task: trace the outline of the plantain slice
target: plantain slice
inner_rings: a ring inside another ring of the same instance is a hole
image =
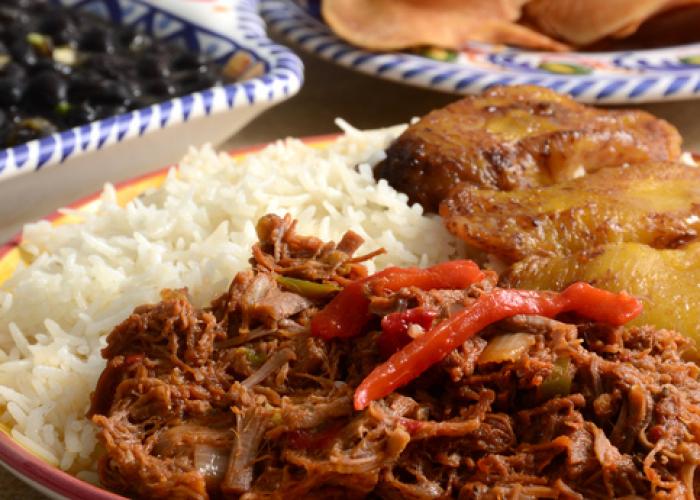
[[[656,249],[640,243],[616,243],[607,245],[590,252],[584,252],[571,256],[540,257],[533,256],[515,264],[502,277],[503,285],[517,288],[559,290],[576,281],[586,281],[598,287],[618,292],[625,291],[641,299],[644,305],[643,313],[632,323],[637,325],[652,324],[659,328],[673,329],[700,341],[700,271],[700,241],[679,249]]]
[[[449,231],[478,249],[495,255],[507,262],[513,262],[532,255],[568,255],[611,242],[635,242],[647,244],[655,248],[673,248],[688,242],[696,237],[700,228],[700,169],[679,163],[650,163],[642,165],[603,169],[587,176],[550,186],[509,192],[477,189],[467,184],[457,187],[441,206],[440,212]]]
[[[668,123],[645,112],[630,110],[602,110],[580,104],[570,98],[545,88],[531,86],[493,87],[478,96],[469,96],[428,114],[409,128],[387,148],[387,158],[375,168],[375,177],[385,179],[397,190],[406,193],[412,203],[419,203],[428,211],[437,211],[439,204],[458,182],[468,182],[478,187],[507,190],[546,185],[567,180],[604,167],[635,163],[678,160],[681,152],[681,139],[677,130]]]

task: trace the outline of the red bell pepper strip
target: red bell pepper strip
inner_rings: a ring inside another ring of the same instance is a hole
[[[586,283],[577,282],[560,293],[504,289],[497,289],[478,298],[472,305],[440,323],[423,335],[415,339],[372,371],[357,388],[354,397],[354,408],[359,411],[367,407],[370,402],[381,398],[413,380],[456,348],[490,324],[518,314],[540,315],[550,317],[566,312],[574,312],[593,320],[614,325],[621,325],[635,318],[642,311],[642,305],[637,299],[623,292],[618,294],[598,289]]]
[[[327,340],[334,338],[346,338],[358,335],[371,317],[369,310],[370,301],[363,292],[366,278],[350,283],[339,293],[319,312],[311,319],[311,334]]]
[[[479,268],[477,264],[470,260],[457,260],[444,262],[427,268],[406,268],[390,267],[370,277],[370,285],[375,293],[381,293],[385,291],[397,291],[405,287],[416,287],[423,290],[440,289],[463,289],[483,279],[485,275]]]
[[[311,333],[326,340],[334,338],[349,338],[359,335],[371,316],[368,310],[370,303],[364,292],[364,287],[369,286],[376,294],[388,291],[397,291],[404,287],[414,286],[426,290],[439,288],[462,289],[482,280],[485,275],[472,260],[457,260],[439,264],[428,268],[405,268],[391,267],[350,284],[339,293],[320,311],[311,320]]]
[[[377,344],[380,354],[385,358],[387,358],[410,342],[412,340],[408,333],[408,329],[411,324],[418,324],[425,330],[429,329],[434,319],[438,314],[434,311],[428,310],[421,307],[418,307],[404,311],[392,313],[385,316],[381,320],[382,333],[377,340]]]

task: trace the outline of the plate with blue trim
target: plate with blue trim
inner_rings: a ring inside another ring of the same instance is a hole
[[[473,94],[495,85],[534,84],[569,94],[581,102],[596,103],[636,103],[700,98],[700,43],[645,50],[598,52],[544,52],[523,50],[497,45],[473,43],[459,51],[427,48],[408,52],[370,52],[348,44],[336,36],[324,22],[320,13],[320,0],[262,0],[261,13],[270,29],[309,52],[334,63],[371,75],[419,87],[460,94]]]
[[[245,68],[242,77],[235,82],[219,85],[65,130],[6,149],[0,148],[0,184],[23,175],[60,167],[63,173],[88,163],[100,169],[109,164],[121,162],[126,155],[134,168],[144,169],[177,160],[191,144],[195,146],[209,142],[216,145],[228,138],[262,111],[296,94],[303,83],[303,67],[298,57],[286,48],[276,44],[267,37],[263,20],[258,16],[258,0],[49,0],[55,5],[87,11],[117,25],[128,26],[154,37],[186,48],[193,53],[205,55],[209,60],[224,64],[232,63]],[[3,201],[9,194],[19,198],[18,188],[13,187],[1,192]],[[177,141],[167,132],[177,130]],[[0,210],[10,210],[0,200]],[[44,177],[42,185],[53,185]]]

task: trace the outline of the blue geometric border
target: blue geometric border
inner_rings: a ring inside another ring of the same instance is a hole
[[[264,68],[264,75],[243,82],[214,87],[123,114],[97,121],[8,149],[0,149],[0,181],[64,162],[70,158],[197,118],[222,112],[234,108],[248,107],[254,104],[277,102],[297,94],[303,82],[303,66],[299,58],[287,48],[275,43],[267,37],[264,21],[258,16],[258,0],[227,0],[231,8],[233,24],[218,29],[201,20],[189,17],[159,0],[50,0],[68,7],[88,10],[121,24],[134,25],[157,37],[183,44],[195,51],[204,52],[218,60],[224,61],[233,54],[242,53]]]
[[[587,74],[554,74],[541,70],[536,62],[543,54],[513,49],[498,50],[484,57],[484,64],[478,65],[463,61],[446,62],[406,53],[371,52],[354,47],[339,39],[320,18],[317,1],[262,0],[260,12],[271,29],[309,52],[327,60],[364,73],[410,85],[429,88],[445,92],[463,94],[477,93],[495,85],[534,84],[569,94],[579,101],[595,103],[622,103],[690,99],[700,97],[700,65],[684,63],[678,52],[697,54],[700,60],[700,43],[680,47],[628,52],[589,53],[584,56],[572,53],[567,55],[582,57],[601,63]]]

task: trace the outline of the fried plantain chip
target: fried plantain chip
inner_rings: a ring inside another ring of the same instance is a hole
[[[695,238],[700,230],[700,169],[677,163],[654,163],[643,165],[604,169],[584,177],[551,186],[508,192],[477,189],[469,185],[463,185],[455,189],[442,205],[440,211],[448,230],[476,248],[495,255],[508,262],[513,262],[532,255],[567,255],[612,242],[640,242],[659,248],[676,247]]]
[[[428,114],[409,128],[387,148],[387,158],[375,168],[375,177],[386,179],[394,188],[407,194],[411,203],[420,203],[426,210],[437,211],[439,204],[457,183],[468,182],[479,187],[503,190],[519,189],[564,181],[604,167],[647,162],[677,160],[681,152],[681,139],[677,130],[666,122],[642,111],[626,110],[602,110],[580,104],[568,97],[544,88],[532,86],[493,87],[480,96],[470,96]]]

